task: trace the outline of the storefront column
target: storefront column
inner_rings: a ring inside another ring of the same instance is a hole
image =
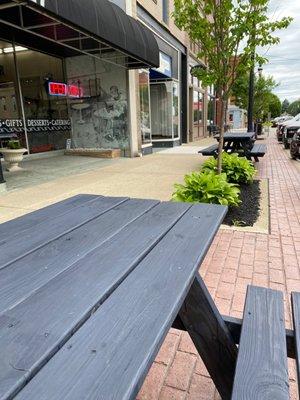
[[[137,105],[138,101],[138,89],[136,71],[134,70],[128,70],[128,89],[129,111],[129,127],[130,131],[129,135],[130,141],[130,156],[134,157],[138,155],[140,151],[139,146],[139,140],[138,113],[138,109]],[[126,0],[126,13],[134,18],[136,15],[136,6],[135,1],[131,0]]]
[[[15,69],[16,73],[17,87],[20,103],[22,117],[24,130],[25,135],[26,147],[29,155],[30,153],[29,143],[28,140],[27,127],[25,113],[23,100],[22,89],[21,84],[17,58],[15,48],[15,43],[14,40],[12,44],[13,48],[13,52]]]
[[[138,100],[137,94],[138,90],[136,72],[135,70],[129,70],[128,73],[128,87],[129,109],[129,124],[130,152],[130,156],[133,157],[137,156],[139,153],[139,137],[138,120],[137,116],[139,115],[137,104],[137,98]]]

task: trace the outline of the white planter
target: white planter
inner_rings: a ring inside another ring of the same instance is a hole
[[[0,151],[3,154],[4,160],[6,163],[6,170],[10,172],[21,170],[21,169],[18,164],[23,160],[23,156],[26,151],[27,153],[27,149],[23,148],[19,149],[15,149],[1,148]]]

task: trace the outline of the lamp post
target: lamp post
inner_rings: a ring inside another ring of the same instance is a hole
[[[254,132],[253,114],[254,106],[254,100],[255,80],[255,69],[254,64],[251,68],[249,78],[249,87],[248,108],[248,127],[247,131],[250,132]],[[258,73],[260,77],[262,76],[263,68],[259,65],[258,72]]]

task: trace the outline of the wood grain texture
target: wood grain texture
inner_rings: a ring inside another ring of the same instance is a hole
[[[162,203],[151,209],[145,214],[126,226],[111,238],[76,262],[69,268],[48,282],[24,301],[0,315],[0,353],[4,356],[0,358],[0,398],[9,398],[20,386],[24,385],[26,379],[34,374],[86,320],[139,263],[188,209],[191,205],[176,203]],[[120,216],[117,212],[116,217],[121,225]]]
[[[234,375],[237,357],[237,348],[233,339],[229,331],[215,305],[201,277],[197,274],[187,296],[179,313],[179,317],[193,341],[201,357],[223,400],[230,400],[231,398]]]
[[[293,292],[291,297],[292,299],[292,311],[293,315],[294,333],[295,337],[296,357],[297,372],[298,384],[298,388],[300,385],[300,293]]]
[[[233,391],[232,400],[261,400],[266,399],[271,400],[289,400],[289,385],[284,320],[284,314],[283,297],[282,293],[274,290],[250,286],[249,285],[246,299],[241,337]]]
[[[90,221],[120,204],[128,200],[127,198],[115,197],[98,197],[85,204],[79,206],[62,215],[58,216],[54,215],[46,220],[36,225],[33,229],[18,233],[12,237],[4,240],[0,244],[0,252],[1,256],[0,261],[0,269],[9,265],[28,254],[40,248],[46,244],[75,229]]]
[[[104,302],[100,307],[26,386],[15,398],[19,400],[63,400],[117,400],[135,399],[138,392],[158,350],[180,308],[193,281],[196,273],[226,212],[226,208],[220,206],[196,205],[186,212],[149,253]],[[109,263],[111,269],[123,264],[135,247],[136,239],[130,244],[128,234],[126,246],[119,251],[119,256]],[[149,224],[144,225],[145,233],[150,230]],[[144,236],[138,229],[137,237]]]
[[[81,194],[59,202],[41,209],[1,224],[0,225],[0,242],[9,238],[10,237],[25,231],[36,227],[36,225],[48,219],[50,217],[59,216],[65,213],[70,211],[72,209],[90,201],[100,196]]]
[[[0,297],[0,313],[3,313],[6,309],[11,308],[28,297],[35,291],[57,275],[67,269],[94,249],[98,247],[110,239],[127,225],[145,213],[160,202],[157,201],[132,199],[117,206],[89,222],[49,243],[44,246],[13,263],[7,268],[0,269],[0,280],[1,284]]]

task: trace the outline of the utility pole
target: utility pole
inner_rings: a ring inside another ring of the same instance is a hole
[[[248,132],[252,132],[254,131],[253,120],[254,99],[254,88],[255,72],[255,68],[254,63],[255,55],[253,52],[252,59],[253,63],[250,71],[249,80],[249,89],[248,108]]]

